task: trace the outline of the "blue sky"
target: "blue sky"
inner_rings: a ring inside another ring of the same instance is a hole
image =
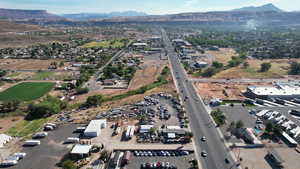
[[[145,12],[149,14],[166,14],[170,13],[193,12],[216,11],[223,10],[227,10],[247,6],[255,6],[262,5],[268,3],[272,3],[282,9],[287,11],[291,11],[300,10],[300,0],[0,0],[0,8],[30,9],[43,9],[47,10],[52,13],[60,14],[65,13],[78,13],[80,12],[91,13],[95,12],[100,13],[116,11],[124,11],[133,10]]]

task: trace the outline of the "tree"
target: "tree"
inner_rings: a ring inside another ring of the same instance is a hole
[[[76,90],[76,94],[81,95],[79,94],[84,94],[89,92],[89,89],[87,88],[77,88]]]
[[[244,62],[243,64],[243,68],[248,68],[250,66],[249,62]]]
[[[265,62],[261,64],[261,67],[260,72],[267,72],[271,67],[272,66],[271,63]]]
[[[292,75],[299,75],[300,73],[300,63],[294,62],[292,62],[289,69],[289,74]]]
[[[237,121],[236,126],[237,129],[243,128],[244,126],[244,124],[242,120],[238,120],[240,121]]]
[[[282,133],[282,129],[280,125],[276,124],[275,126],[274,124],[273,130],[274,134],[281,134]]]
[[[214,61],[212,64],[212,66],[219,69],[223,67],[223,63],[217,62],[219,61]]]
[[[67,160],[62,163],[62,168],[65,169],[77,169],[77,167],[74,163],[74,162],[70,160]]]
[[[64,66],[64,62],[62,60],[59,65],[59,67],[63,67]]]
[[[268,133],[272,133],[273,131],[274,126],[273,123],[269,122],[266,124],[266,129],[264,130]]]
[[[87,98],[86,105],[89,106],[100,106],[102,103],[104,99],[103,95],[93,95],[95,96],[90,96]]]
[[[215,67],[210,67],[206,69],[205,69],[202,74],[203,77],[210,77],[216,74],[218,71]]]
[[[234,129],[236,125],[235,121],[232,121],[229,126],[228,130],[233,130]]]
[[[149,133],[153,135],[154,133],[155,135],[156,129],[157,128],[152,127],[151,129],[150,127]]]
[[[3,70],[0,69],[0,77],[2,77],[6,75],[7,73],[7,71]]]
[[[29,104],[27,109],[28,111],[28,113],[26,117],[27,120],[31,120],[41,118],[48,117],[54,114],[56,114],[60,112],[63,109],[67,107],[67,103],[62,101],[56,97],[48,96],[46,98],[39,103],[35,103]]]

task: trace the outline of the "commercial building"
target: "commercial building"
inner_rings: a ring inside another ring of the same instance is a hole
[[[254,99],[257,98],[262,99],[279,98],[289,100],[297,98],[300,98],[300,84],[291,82],[289,83],[274,83],[273,86],[251,86],[247,87],[247,89],[245,93],[246,96]]]
[[[107,123],[106,119],[101,119],[103,120],[92,120],[87,127],[84,132],[84,136],[87,137],[96,137],[100,135],[101,134],[101,130],[102,128],[106,128],[107,124]]]
[[[73,148],[71,152],[70,151],[71,156],[79,158],[84,158],[89,156],[90,154],[91,148],[92,150],[92,145],[86,145],[76,144]]]

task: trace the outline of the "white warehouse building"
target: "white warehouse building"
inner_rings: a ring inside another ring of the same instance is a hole
[[[300,85],[297,83],[276,83],[272,86],[251,86],[247,87],[247,91],[246,91],[245,95],[251,98],[269,99],[270,98],[278,98],[290,100],[296,98],[300,99]]]
[[[84,136],[87,137],[96,137],[100,135],[101,134],[101,130],[102,128],[106,128],[107,127],[107,123],[106,119],[102,119],[100,120],[92,120],[87,127],[84,132]]]

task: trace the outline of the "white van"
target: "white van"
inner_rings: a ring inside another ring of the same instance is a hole
[[[25,140],[24,146],[36,146],[41,144],[42,143],[38,140],[27,140],[26,142]]]
[[[35,134],[34,133],[33,138],[43,138],[49,135],[48,134],[47,132],[39,132]]]
[[[65,144],[70,143],[79,143],[80,139],[75,137],[68,137],[66,141],[64,142]]]

